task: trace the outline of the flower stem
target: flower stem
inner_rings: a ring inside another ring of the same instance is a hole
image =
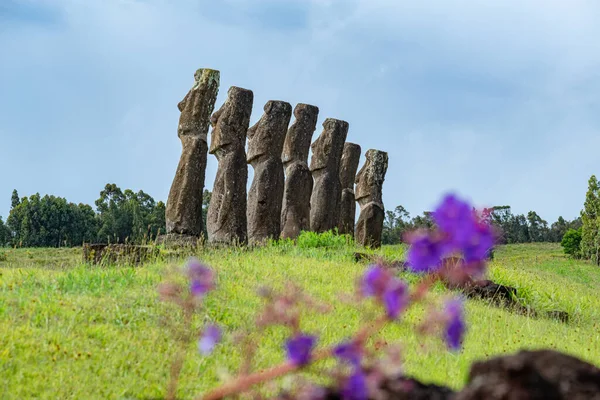
[[[205,395],[197,397],[195,400],[218,400],[230,395],[246,391],[251,387],[257,384],[271,380],[286,375],[303,367],[290,362],[284,363],[263,371],[247,375],[241,376],[230,382],[218,387]],[[388,321],[387,316],[382,316],[374,321],[372,325],[365,326],[355,335],[355,341],[360,342],[364,342],[375,332],[380,330]],[[311,363],[330,357],[333,354],[334,346],[317,352],[311,359]]]

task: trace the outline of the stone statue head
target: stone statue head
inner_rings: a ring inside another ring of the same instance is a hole
[[[289,129],[287,133],[282,153],[282,162],[286,163],[294,161],[298,161],[307,162],[311,140],[315,130],[319,111],[318,107],[306,104],[298,103],[294,109],[294,114],[295,120]]]
[[[209,152],[213,154],[219,149],[231,145],[245,146],[246,134],[246,130],[249,123],[253,102],[253,91],[233,86],[228,91],[227,99],[220,109],[213,114],[210,120],[213,129],[211,135],[211,143]]]
[[[371,201],[382,203],[382,188],[388,165],[388,153],[374,149],[370,149],[365,153],[366,159],[365,163],[357,175],[355,183],[356,183],[355,196],[356,200]]]
[[[320,136],[311,144],[312,154],[310,169],[312,171],[327,168],[331,168],[338,169],[349,126],[346,121],[328,118],[322,123],[323,130]]]
[[[282,101],[269,100],[264,107],[264,112],[261,118],[255,125],[248,129],[248,152],[247,159],[249,163],[255,159],[263,155],[270,155],[278,158],[280,157],[287,130],[291,117],[292,109],[289,103]]]

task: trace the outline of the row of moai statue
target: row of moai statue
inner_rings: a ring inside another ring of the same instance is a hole
[[[288,129],[292,114],[292,105],[283,101],[269,101],[264,107],[264,114],[254,126],[249,127],[253,101],[253,91],[236,87],[230,87],[225,103],[213,114],[219,87],[219,70],[199,69],[195,74],[194,86],[178,105],[180,115],[178,133],[183,149],[167,203],[166,214],[167,234],[196,238],[203,232],[202,200],[208,151],[218,159],[218,166],[206,222],[209,243],[240,243],[259,244],[269,239],[284,238],[295,238],[303,231],[323,232],[337,228],[340,233],[354,235],[357,242],[365,246],[380,247],[384,216],[382,189],[388,163],[387,153],[376,150],[367,150],[365,164],[357,174],[361,150],[359,145],[346,142],[349,125],[344,121],[328,118],[324,121],[322,134],[310,145],[316,127],[319,110],[315,105],[299,104],[293,110],[295,120]],[[254,168],[254,178],[247,194],[248,164]],[[360,215],[355,227],[356,201],[360,207]],[[209,125],[212,126],[210,149],[207,140]],[[312,152],[310,167],[307,162],[310,148]]]

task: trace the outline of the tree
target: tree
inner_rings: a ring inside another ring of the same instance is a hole
[[[10,231],[6,225],[5,224],[1,216],[0,217],[0,247],[4,247],[5,246],[9,243],[10,239]]]
[[[14,208],[20,204],[20,201],[18,193],[16,189],[14,189],[12,193],[11,200],[11,209]]]
[[[51,247],[80,245],[85,241],[92,239],[96,236],[95,222],[96,218],[91,206],[69,203],[63,198],[46,195],[42,197],[37,193],[31,196],[23,198],[18,205],[11,209],[7,222],[13,244],[26,247]]]
[[[580,248],[582,237],[582,232],[581,228],[577,229],[569,229],[565,234],[561,241],[561,245],[563,248],[564,253],[572,257],[577,258],[581,258],[581,248]]]
[[[598,254],[599,245],[598,224],[599,196],[600,185],[594,174],[592,175],[588,182],[588,190],[586,194],[586,198],[584,204],[584,208],[581,212],[582,225],[581,240],[581,256],[587,259],[591,259],[594,263],[598,264],[599,259]]]
[[[432,217],[432,213],[428,211],[425,211],[422,216],[417,216],[412,219],[410,225],[411,225],[411,229],[417,229],[421,228],[428,229],[433,229],[435,225],[435,223]]]
[[[402,242],[402,236],[410,227],[409,213],[403,206],[399,205],[392,211],[388,210],[386,212],[382,234],[382,244],[397,244]]]
[[[495,206],[491,208],[490,218],[491,222],[496,228],[498,232],[498,237],[497,239],[499,244],[503,244],[510,243],[509,238],[511,237],[511,233],[510,229],[513,216],[511,212],[511,207],[507,205],[503,206]]]
[[[543,242],[548,241],[549,231],[548,227],[547,222],[540,217],[535,211],[529,211],[527,217],[528,227],[528,231],[529,239],[533,242]]]
[[[135,192],[129,189],[123,191],[115,184],[107,184],[100,194],[100,198],[96,201],[99,223],[98,239],[102,242],[122,243],[126,242],[137,243],[143,243],[156,237],[165,227],[165,206],[163,202],[155,203],[154,199],[143,191]]]

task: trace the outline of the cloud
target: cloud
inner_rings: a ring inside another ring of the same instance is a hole
[[[0,67],[0,86],[8,96],[0,96],[0,170],[9,171],[0,188],[0,215],[6,215],[12,187],[27,195],[37,191],[65,196],[72,201],[92,203],[106,182],[143,190],[165,201],[178,162],[180,147],[176,134],[178,114],[176,105],[191,86],[194,69],[205,66],[220,69],[222,76],[218,105],[223,102],[229,85],[251,88],[256,95],[252,123],[258,119],[269,98],[319,105],[321,122],[328,116],[350,121],[349,140],[360,144],[364,150],[375,147],[390,152],[390,165],[383,198],[389,209],[402,203],[413,215],[432,207],[445,190],[455,190],[481,205],[511,204],[518,213],[534,209],[550,221],[560,215],[575,217],[582,204],[587,178],[596,170],[594,151],[600,123],[597,111],[600,101],[600,57],[595,38],[600,36],[600,4],[589,1],[481,1],[303,0],[227,0],[223,1],[109,0],[12,0],[0,8],[0,46],[5,56]],[[211,187],[216,167],[215,157],[209,156],[206,187]]]

